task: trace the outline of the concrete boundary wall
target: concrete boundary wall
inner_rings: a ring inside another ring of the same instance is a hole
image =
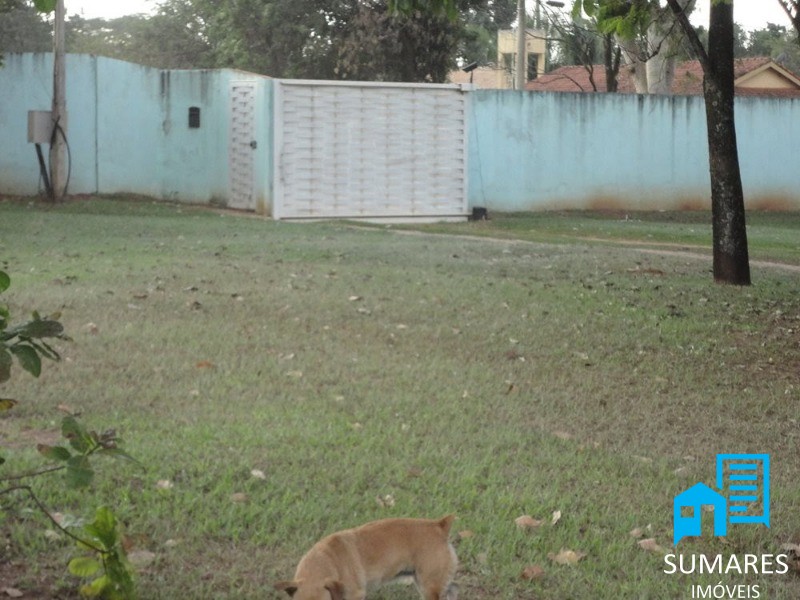
[[[68,139],[71,156],[69,194],[102,194],[129,193],[185,202],[225,204],[229,189],[228,158],[230,101],[228,88],[238,79],[257,80],[258,126],[265,139],[257,149],[259,166],[255,174],[258,189],[251,209],[267,210],[271,182],[270,79],[230,70],[198,70],[172,71],[155,69],[121,61],[88,55],[68,55],[66,68],[68,127]],[[42,189],[34,145],[27,142],[27,110],[50,110],[52,90],[52,56],[48,54],[8,54],[0,71],[0,193],[34,195]],[[189,127],[189,108],[199,109],[199,127]]]
[[[701,97],[612,94],[516,92],[481,90],[472,93],[470,144],[470,205],[503,211],[569,208],[620,208],[651,209],[706,208],[711,205],[704,101]],[[737,134],[746,204],[753,208],[800,208],[800,177],[790,163],[800,150],[800,99],[744,98],[736,99]]]
[[[502,90],[475,90],[467,92],[464,119],[468,134],[467,171],[468,204],[498,211],[579,208],[673,209],[709,207],[710,197],[704,102],[700,97],[519,92]],[[253,195],[246,208],[270,215],[274,190],[274,82],[270,78],[231,70],[166,71],[90,55],[67,55],[67,100],[71,168],[69,194],[131,193],[184,202],[227,204],[231,193],[231,87],[238,81],[252,81],[256,87],[253,132]],[[742,98],[736,104],[737,131],[746,202],[749,208],[800,209],[800,182],[794,164],[800,148],[800,99]],[[34,195],[42,191],[34,145],[27,142],[27,110],[49,110],[52,90],[52,57],[48,54],[8,54],[0,71],[0,194]],[[200,127],[189,127],[189,108],[200,109]]]

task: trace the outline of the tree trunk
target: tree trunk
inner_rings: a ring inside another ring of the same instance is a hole
[[[672,93],[672,85],[675,69],[675,46],[672,33],[662,19],[653,19],[647,31],[647,46],[648,58],[644,66],[646,71],[647,93],[654,94],[668,95]],[[655,10],[653,16],[657,16]]]
[[[635,39],[625,39],[617,37],[617,42],[622,50],[622,55],[624,59],[624,68],[628,69],[631,74],[634,89],[637,94],[648,94],[648,89],[647,74],[645,62],[642,58],[640,49]]]
[[[777,0],[790,19],[797,32],[797,42],[800,43],[800,0]]]
[[[712,205],[713,259],[713,273],[715,281],[737,285],[747,285],[751,284],[745,216],[744,199],[738,155],[734,117],[734,65],[733,58],[734,36],[732,4],[711,2],[708,55],[708,68],[704,69],[704,94],[707,119]]]
[[[604,62],[606,78],[606,92],[614,93],[618,91],[618,75],[620,66],[621,54],[621,48],[615,43],[613,34],[604,34]]]

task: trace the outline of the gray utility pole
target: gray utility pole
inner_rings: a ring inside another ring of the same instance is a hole
[[[515,88],[518,90],[525,90],[527,71],[526,40],[526,19],[525,0],[517,0],[517,21],[518,25],[517,38],[517,47]]]
[[[66,110],[65,77],[65,9],[64,0],[57,0],[54,22],[54,69],[52,111],[53,130],[52,134],[49,159],[50,165],[50,177],[53,193],[52,201],[59,201],[63,199],[66,192],[67,179],[66,148],[67,115]]]

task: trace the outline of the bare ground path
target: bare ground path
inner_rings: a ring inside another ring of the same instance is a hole
[[[704,246],[643,241],[637,240],[619,240],[610,238],[590,237],[574,237],[576,241],[600,243],[625,247],[640,253],[698,260],[712,261],[711,252]],[[452,234],[394,229],[395,234],[437,237],[447,236],[459,239],[519,245],[558,244],[558,242],[545,242],[525,240],[514,238],[507,238],[461,234]],[[756,260],[750,259],[751,267],[777,269],[800,274],[800,265],[774,261]]]

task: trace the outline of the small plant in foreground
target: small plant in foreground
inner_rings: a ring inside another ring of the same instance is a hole
[[[136,597],[131,567],[127,561],[121,543],[115,516],[107,506],[97,509],[94,521],[88,524],[68,517],[58,521],[37,497],[30,486],[17,483],[21,480],[64,470],[66,487],[74,489],[88,487],[95,477],[90,458],[95,455],[106,455],[134,460],[118,447],[120,441],[113,429],[100,434],[86,429],[73,414],[62,418],[62,436],[69,444],[52,446],[41,444],[36,447],[42,456],[59,464],[35,471],[0,477],[0,482],[9,486],[0,488],[0,497],[16,492],[26,493],[43,514],[47,516],[58,529],[77,542],[79,548],[92,553],[71,560],[68,569],[74,575],[84,578],[95,578],[80,588],[80,593],[87,597],[125,600]],[[20,325],[9,326],[10,312],[7,305],[0,303],[0,384],[10,380],[14,357],[24,370],[37,377],[41,374],[41,359],[61,360],[58,353],[44,338],[70,339],[65,335],[58,314],[45,318],[34,312],[33,319]],[[16,399],[0,398],[0,411],[11,410],[17,403]],[[0,270],[0,294],[10,287],[10,277]],[[6,460],[0,455],[0,466]]]
[[[92,581],[80,588],[81,594],[87,597],[103,597],[124,600],[135,596],[134,584],[131,573],[131,569],[122,550],[116,519],[112,511],[106,507],[99,507],[93,522],[82,526],[83,533],[92,541],[81,540],[77,543],[80,548],[90,552],[90,554],[72,559],[69,564],[69,573],[84,578],[95,577]]]

